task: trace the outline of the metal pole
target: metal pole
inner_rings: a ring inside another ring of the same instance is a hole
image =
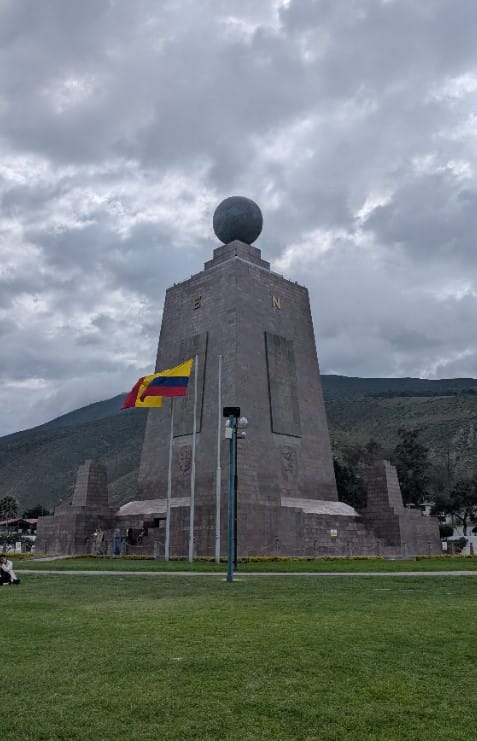
[[[228,499],[228,555],[227,582],[233,582],[233,566],[234,544],[234,447],[236,419],[232,414],[229,418],[230,427],[232,431],[232,435],[229,440],[229,476]]]
[[[220,550],[221,528],[221,446],[222,424],[221,391],[222,361],[222,355],[218,355],[218,417],[217,440],[217,458],[216,481],[216,525],[215,548],[215,562],[220,563]]]
[[[170,523],[171,503],[172,481],[172,465],[173,443],[174,413],[174,400],[171,398],[171,411],[170,434],[169,448],[168,471],[168,481],[166,507],[166,520],[165,543],[165,551],[164,555],[165,561],[169,561],[170,551]]]
[[[238,419],[236,423],[233,436],[234,444],[234,567],[237,571],[238,559],[238,549],[237,526],[237,509],[238,475],[238,467],[237,454],[238,446],[237,442],[238,426]]]
[[[192,455],[191,460],[191,487],[190,510],[189,543],[189,551],[188,558],[189,562],[192,562],[194,558],[194,528],[195,506],[195,465],[196,443],[197,413],[197,385],[198,363],[198,354],[195,355],[194,370],[194,396],[193,419]]]

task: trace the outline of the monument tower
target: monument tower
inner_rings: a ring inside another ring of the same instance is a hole
[[[198,355],[198,377],[195,475],[195,555],[212,556],[215,548],[217,441],[220,405],[237,405],[248,420],[247,438],[238,442],[237,461],[238,556],[273,553],[278,548],[291,554],[304,553],[303,512],[315,502],[338,502],[312,320],[307,289],[273,272],[253,243],[262,231],[262,216],[258,205],[244,197],[231,197],[220,203],[214,215],[214,232],[222,242],[201,272],[167,290],[157,356],[156,371],[173,366],[192,356]],[[172,463],[171,556],[186,554],[189,529],[190,477],[193,422],[193,383],[184,399],[175,399]],[[167,402],[162,408],[149,411],[140,465],[138,499],[145,500],[165,499],[167,488],[170,421],[170,408]],[[221,462],[222,517],[222,553],[227,552],[225,535],[228,467],[228,451],[222,443]],[[219,355],[221,359],[221,397],[219,402]]]

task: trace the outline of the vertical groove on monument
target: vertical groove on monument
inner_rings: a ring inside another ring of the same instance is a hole
[[[199,352],[199,380],[196,461],[196,554],[212,556],[215,548],[215,482],[217,439],[217,413],[218,355],[222,354],[222,404],[239,406],[249,422],[246,439],[238,441],[238,554],[273,554],[278,539],[290,553],[304,552],[302,519],[294,508],[282,506],[281,498],[337,501],[331,451],[307,289],[272,272],[257,248],[234,237],[231,242],[217,248],[202,272],[167,290],[155,370],[171,367]],[[138,486],[138,499],[153,499],[166,497],[170,419],[170,403],[166,400],[163,408],[149,411],[142,453]],[[190,463],[192,436],[193,378],[186,398],[175,400],[172,497],[190,496]],[[187,552],[188,507],[175,507],[171,517],[171,554],[182,555]],[[222,553],[226,551],[226,517],[228,474],[228,448],[222,441]]]

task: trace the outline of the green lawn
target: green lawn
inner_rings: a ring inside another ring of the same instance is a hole
[[[171,739],[384,739],[475,739],[476,625],[477,581],[472,577],[338,577],[331,579],[247,577],[227,585],[222,576],[158,577],[47,575],[24,575],[20,586],[0,589],[2,617],[2,715],[0,735],[3,741]]]
[[[303,560],[298,559],[261,561],[238,564],[238,573],[278,572],[377,572],[477,570],[477,557],[457,557],[452,558],[425,558],[421,560],[357,559],[323,559]],[[185,561],[158,561],[143,559],[133,559],[113,557],[79,557],[46,561],[31,559],[17,559],[13,559],[15,569],[56,570],[72,571],[79,570],[147,571],[202,571],[227,572],[227,563],[215,564],[214,562],[196,561],[191,564]]]

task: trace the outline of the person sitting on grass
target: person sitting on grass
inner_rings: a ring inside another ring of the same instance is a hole
[[[17,577],[13,569],[12,562],[8,560],[6,555],[2,554],[0,557],[0,584],[3,585],[13,584],[16,585],[20,583],[20,581]]]

